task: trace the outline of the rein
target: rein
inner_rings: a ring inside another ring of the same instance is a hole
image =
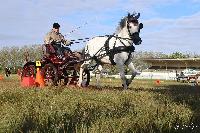
[[[85,37],[87,38],[82,38],[74,40],[76,39],[70,40],[71,43],[78,43],[85,42],[89,41],[89,40],[94,38],[95,37],[91,38],[89,38]],[[110,37],[111,36],[117,38],[117,39],[128,40],[132,41],[132,39],[130,38],[125,38],[112,35],[105,35],[103,36],[95,36],[98,37]]]

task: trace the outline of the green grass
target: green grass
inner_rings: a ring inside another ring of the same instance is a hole
[[[109,132],[117,133],[146,132],[150,133],[157,132],[196,132],[200,131],[200,88],[197,86],[192,86],[188,84],[178,83],[174,81],[161,81],[161,85],[156,85],[154,80],[134,80],[129,90],[122,90],[120,80],[116,79],[102,79],[102,87],[98,89],[94,87],[95,83],[92,81],[90,88],[76,88],[67,86],[53,87],[45,87],[44,89],[36,88],[21,88],[16,75],[0,81],[0,132],[41,132],[45,133],[50,132],[65,132],[70,133],[75,132],[86,133],[84,132],[101,133]]]

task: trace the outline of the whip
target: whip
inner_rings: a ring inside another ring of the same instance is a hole
[[[78,30],[88,24],[86,21],[84,24],[78,27],[77,27],[68,33],[63,36],[67,37],[66,36],[71,34],[72,33]]]

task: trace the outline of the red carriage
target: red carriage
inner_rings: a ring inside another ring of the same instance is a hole
[[[66,85],[73,84],[77,84],[79,77],[79,73],[80,67],[83,61],[83,58],[82,53],[77,52],[73,52],[69,49],[65,49],[64,56],[60,58],[57,55],[52,45],[49,44],[44,47],[47,52],[46,52],[43,57],[40,61],[41,65],[40,68],[42,76],[43,75],[46,85],[52,84],[56,86],[60,83],[61,84]],[[22,74],[22,78],[25,77],[35,77],[36,75],[36,71],[37,65],[36,67],[36,62],[32,62],[28,61],[23,67]],[[90,81],[90,71],[87,69],[85,69],[83,75],[84,84],[81,85],[85,86],[88,86]]]

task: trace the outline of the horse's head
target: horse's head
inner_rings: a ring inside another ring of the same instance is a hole
[[[138,20],[140,16],[140,13],[136,14],[132,14],[132,16],[129,12],[126,21],[127,19],[126,24],[126,25],[128,32],[128,33],[130,37],[133,41],[134,44],[137,45],[141,44],[142,40],[139,35],[140,31],[143,27],[143,25],[141,22],[140,24]]]

